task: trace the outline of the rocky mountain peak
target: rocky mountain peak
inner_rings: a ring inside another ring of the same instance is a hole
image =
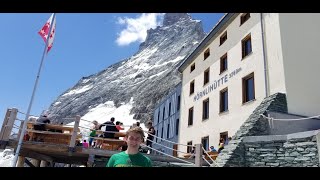
[[[192,20],[189,14],[183,13],[169,13],[164,15],[163,26],[148,30],[145,42],[141,43],[139,51],[132,56],[108,67],[102,71],[81,79],[77,84],[64,92],[53,102],[49,108],[50,113],[55,115],[52,122],[61,122],[63,117],[71,117],[78,115],[84,117],[88,114],[94,114],[94,111],[100,112],[104,111],[105,115],[99,117],[102,121],[106,121],[108,116],[114,116],[123,120],[124,114],[120,115],[116,113],[116,109],[130,105],[131,108],[126,117],[133,116],[133,119],[143,122],[151,118],[155,107],[159,101],[169,93],[177,84],[181,82],[181,78],[177,68],[187,55],[192,52],[205,36],[200,20]],[[71,121],[66,121],[65,124]]]
[[[163,22],[163,26],[169,26],[174,24],[180,21],[190,20],[192,19],[190,15],[187,13],[166,13],[164,16]]]

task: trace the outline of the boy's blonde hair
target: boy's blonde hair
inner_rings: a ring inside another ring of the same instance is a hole
[[[130,133],[133,133],[131,132],[136,133],[141,135],[141,139],[143,140],[145,136],[143,131],[141,127],[134,127],[130,129],[126,132],[125,138],[126,137],[128,137]]]

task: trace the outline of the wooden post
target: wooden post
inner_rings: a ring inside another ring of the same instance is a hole
[[[93,167],[94,162],[95,158],[95,155],[93,154],[89,154],[88,160],[87,163],[87,167]]]
[[[8,123],[9,118],[11,111],[11,109],[7,109],[6,114],[3,121],[2,127],[0,133],[0,140],[3,140],[3,135],[5,131],[7,123]]]
[[[173,150],[174,148],[173,153],[174,158],[175,157],[178,157],[178,151],[177,153],[178,145],[179,144],[173,144]]]
[[[7,109],[6,114],[3,121],[2,126],[0,133],[0,149],[5,149],[8,143],[8,141],[5,141],[3,138],[3,136],[6,130],[9,118],[11,113],[11,109]]]
[[[41,160],[40,167],[47,167],[48,163],[47,161]]]
[[[195,144],[195,166],[197,167],[201,167],[202,165],[202,156],[203,152],[202,148],[202,144]]]
[[[2,137],[2,140],[7,141],[9,141],[10,136],[13,126],[14,122],[16,119],[17,114],[18,110],[16,108],[12,108],[9,118],[5,126],[6,126]]]
[[[20,125],[19,129],[20,128],[18,132],[17,140],[18,139],[19,139],[21,133],[24,123],[27,123],[25,121],[21,121]]]
[[[40,160],[34,159],[32,159],[31,162],[35,167],[40,167]]]
[[[23,156],[18,156],[18,159],[16,167],[24,167],[25,157]]]
[[[77,133],[79,128],[80,118],[82,118],[78,115],[77,115],[75,120],[74,127],[72,134],[70,143],[69,148],[69,152],[74,152],[75,150],[75,145],[77,137]]]

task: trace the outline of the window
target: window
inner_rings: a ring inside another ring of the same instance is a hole
[[[223,112],[228,111],[228,89],[227,88],[223,89],[220,93],[220,112]]]
[[[188,122],[188,126],[193,125],[193,107],[189,109]]]
[[[171,113],[171,101],[169,104],[169,112],[168,116],[170,117]]]
[[[178,135],[179,131],[179,119],[176,119],[176,135]]]
[[[190,95],[194,93],[194,81],[195,83],[194,79],[190,84]]]
[[[201,140],[202,145],[205,150],[209,150],[209,136],[205,136],[207,137],[203,137]]]
[[[226,131],[221,133],[220,134],[220,139],[223,139],[225,143],[226,141],[227,143],[228,135],[228,131]]]
[[[228,64],[227,53],[221,57],[220,60],[220,74],[228,69]]]
[[[161,133],[161,138],[163,138],[163,133],[164,129],[163,125],[164,125],[163,123]]]
[[[170,123],[168,121],[167,132],[167,140],[169,137],[170,127]]]
[[[163,112],[163,121],[165,118],[165,107],[164,105]]]
[[[210,68],[208,68],[208,69],[204,71],[204,85],[205,85],[209,82],[210,76]]]
[[[160,109],[159,107],[158,116],[158,124],[160,121]]]
[[[203,120],[210,118],[209,117],[209,98],[207,98],[207,99],[203,101],[203,116],[202,114]]]
[[[195,68],[195,63],[193,63],[190,68],[190,74]]]
[[[254,78],[254,73],[252,73],[242,79],[243,100],[243,103],[245,103],[254,99],[255,99],[255,95]]]
[[[180,108],[180,94],[178,97],[177,108],[178,111]]]
[[[245,13],[241,15],[240,20],[240,26],[247,21],[250,17],[250,13]]]
[[[187,153],[191,153],[192,149],[192,141],[188,141],[190,142],[187,142],[187,146],[188,144],[187,149]]]
[[[221,35],[220,40],[220,47],[227,39],[227,31]]]
[[[204,60],[206,60],[210,55],[210,49],[208,48],[204,53]]]
[[[242,58],[246,57],[248,55],[252,52],[251,35],[251,34],[247,35],[242,41]]]

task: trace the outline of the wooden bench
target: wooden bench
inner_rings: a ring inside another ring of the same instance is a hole
[[[210,156],[214,161],[217,157],[218,155],[218,152],[206,152],[210,155],[208,156],[206,153],[205,156],[206,161],[207,160],[212,160],[208,157]]]
[[[45,128],[47,131],[51,129],[52,130],[58,130],[63,132],[61,133],[72,133],[74,128],[74,127],[60,125],[50,124],[45,124]],[[32,122],[28,122],[27,125],[27,129],[34,129],[34,125],[37,123]],[[80,130],[78,127],[78,132],[80,132]]]
[[[127,132],[114,132],[115,135],[113,136],[118,137],[125,137],[126,133]],[[103,134],[103,131],[102,130],[98,130],[97,129],[96,134],[99,135]]]
[[[102,145],[101,149],[110,150],[118,150],[121,146],[125,145],[125,141],[123,140],[118,139],[104,138],[99,137],[95,137],[93,138],[97,140],[101,140],[103,141],[101,147]]]
[[[35,141],[51,143],[58,144],[65,144],[69,145],[71,140],[72,134],[74,128],[73,127],[69,127],[58,125],[49,124],[45,124],[45,127],[46,131],[34,130],[34,127],[35,123],[29,122],[27,124],[27,133],[29,136],[29,141]],[[82,137],[79,133],[77,136],[77,140],[75,141],[79,142]],[[52,132],[47,130],[57,130],[62,131],[62,133],[58,132]]]

